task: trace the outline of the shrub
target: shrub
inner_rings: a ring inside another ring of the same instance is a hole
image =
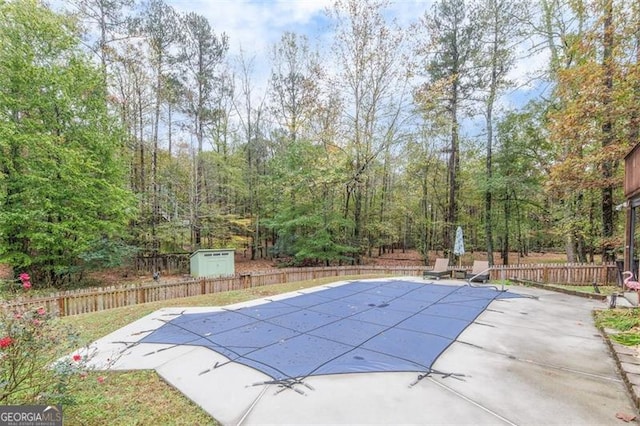
[[[5,304],[0,306],[0,404],[7,405],[34,404],[60,404],[73,402],[67,391],[70,380],[75,376],[81,378],[91,356],[76,354],[71,357],[57,359],[60,353],[69,353],[75,348],[80,347],[78,336],[69,326],[64,326],[42,307],[17,310]],[[19,278],[25,292],[30,290],[31,286],[28,274],[21,274]]]

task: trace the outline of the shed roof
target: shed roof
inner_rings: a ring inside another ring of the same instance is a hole
[[[228,252],[233,251],[234,253],[236,249],[232,248],[228,248],[226,249],[199,249],[193,252],[190,256],[191,257],[199,253],[203,253],[222,252]]]

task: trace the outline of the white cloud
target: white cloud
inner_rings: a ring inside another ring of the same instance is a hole
[[[180,13],[195,12],[207,18],[217,36],[225,32],[229,39],[229,52],[228,57],[234,64],[234,59],[239,58],[241,50],[245,61],[251,60],[254,71],[253,79],[258,86],[266,86],[270,68],[269,58],[272,47],[279,42],[283,33],[288,31],[308,36],[311,46],[328,31],[324,9],[332,4],[334,0],[239,0],[166,0]]]
[[[228,35],[232,52],[238,52],[240,47],[249,54],[266,55],[272,45],[278,42],[283,32],[290,31],[310,35],[310,37],[324,29],[317,26],[315,22],[322,22],[323,11],[326,6],[330,5],[331,0],[289,0],[255,1],[219,0],[210,1],[202,0],[195,0],[185,1],[175,0],[170,2],[176,9],[182,12],[193,11],[202,15],[207,18],[217,34],[224,32]]]
[[[312,48],[317,46],[326,58],[326,65],[331,67],[331,45],[333,38],[331,23],[325,12],[326,7],[332,7],[335,0],[167,0],[179,13],[195,12],[207,18],[216,34],[226,33],[230,43],[229,59],[238,58],[242,48],[244,59],[252,61],[254,85],[265,89],[270,70],[270,54],[272,47],[279,42],[283,33],[288,31],[307,36]],[[510,79],[516,83],[516,88],[505,96],[504,105],[512,107],[523,103],[525,99],[539,95],[539,81],[534,80],[532,74],[540,73],[548,61],[547,52],[541,52],[528,56],[530,46],[522,43],[515,65],[509,74]],[[423,16],[426,12],[431,13],[435,0],[392,0],[385,13],[388,18],[394,18],[400,26],[406,28]]]

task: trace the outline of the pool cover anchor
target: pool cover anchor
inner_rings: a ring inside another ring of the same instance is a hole
[[[117,344],[121,344],[125,345],[125,347],[119,351],[119,355],[122,355],[128,350],[139,345],[140,343],[141,342],[136,342],[118,341],[113,341],[110,343]]]
[[[154,355],[167,350],[175,348],[181,346],[180,344],[176,344],[163,348],[158,349],[154,351],[153,351],[143,354],[143,356],[147,356]]]
[[[447,373],[436,370],[430,369],[430,370],[417,376],[416,380],[409,384],[408,388],[412,388],[424,379],[433,375],[433,374],[441,376],[443,379],[451,377],[457,380],[463,381],[465,380],[461,378],[466,376],[465,374],[449,372]]]
[[[165,312],[160,315],[164,316],[170,316],[177,317],[183,315],[188,310],[183,310],[180,312]],[[156,319],[158,319],[157,317]]]
[[[149,330],[144,330],[131,333],[131,336],[135,336],[143,334],[147,334],[152,332],[156,330],[157,329],[147,329]]]
[[[261,386],[276,385],[280,388],[273,395],[277,395],[285,390],[290,389],[301,395],[306,396],[305,392],[295,387],[297,385],[301,385],[305,387],[310,390],[315,390],[312,386],[305,382],[301,379],[297,378],[290,378],[286,379],[282,379],[272,380],[262,382],[258,382],[247,386]]]
[[[223,365],[226,365],[227,363],[220,364],[217,360],[211,367],[204,370],[197,374],[200,376],[201,376],[214,370]]]

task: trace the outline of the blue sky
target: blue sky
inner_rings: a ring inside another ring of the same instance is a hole
[[[281,35],[286,31],[307,35],[312,46],[316,46],[330,56],[331,25],[324,12],[326,8],[333,4],[333,0],[255,0],[251,1],[233,0],[166,0],[180,12],[194,11],[206,17],[217,34],[224,32],[229,36],[230,46],[229,57],[238,57],[241,48],[245,58],[253,58],[256,70],[254,78],[258,85],[264,85],[269,72],[269,53],[273,45],[279,42]],[[522,87],[502,98],[508,104],[522,104],[523,100],[536,92],[535,86],[523,84],[528,80],[528,74],[541,66],[547,60],[543,54],[519,62],[518,66],[512,71],[511,76]],[[392,0],[388,12],[389,17],[393,17],[401,26],[406,27],[431,9],[435,0]],[[520,55],[528,54],[528,45],[522,45]]]

